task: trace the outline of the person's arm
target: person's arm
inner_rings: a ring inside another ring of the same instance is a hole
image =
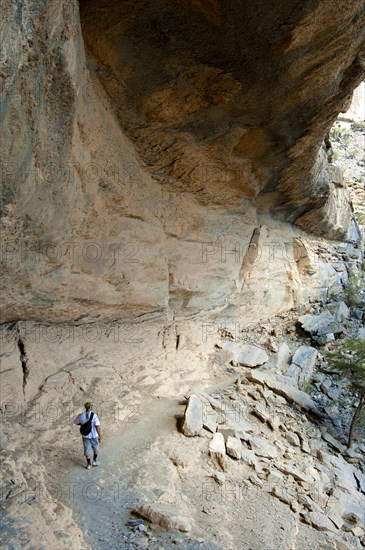
[[[101,432],[101,427],[100,425],[96,425],[95,427],[98,434],[99,442],[101,442],[102,435]]]
[[[80,414],[74,419],[73,423],[77,425],[82,425],[81,418],[81,414]]]

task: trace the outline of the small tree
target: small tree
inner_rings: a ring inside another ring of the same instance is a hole
[[[348,387],[350,392],[354,399],[359,400],[351,422],[348,438],[347,448],[351,447],[355,429],[361,417],[365,411],[365,340],[359,339],[350,339],[345,342],[338,351],[326,353],[326,359],[330,369],[334,370],[348,380]]]
[[[347,293],[349,305],[352,307],[358,306],[361,300],[360,285],[359,279],[351,268],[348,268],[348,276]]]

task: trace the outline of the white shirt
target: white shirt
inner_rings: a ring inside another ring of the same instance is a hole
[[[100,422],[95,412],[92,419],[92,427],[91,431],[88,435],[84,435],[81,437],[90,438],[98,438],[98,434],[95,427],[100,425]],[[73,423],[78,425],[79,424],[84,424],[89,418],[92,411],[87,412],[85,411],[81,413],[74,419]]]

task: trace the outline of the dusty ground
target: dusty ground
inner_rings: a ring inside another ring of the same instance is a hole
[[[14,477],[19,494],[9,495],[14,504],[8,506],[2,534],[2,547],[8,549],[20,547],[53,550],[61,548],[105,550],[111,548],[166,550],[176,546],[184,550],[213,549],[267,550],[309,548],[314,550],[359,548],[350,539],[346,542],[335,533],[321,532],[303,523],[295,511],[252,481],[252,469],[243,463],[230,459],[224,483],[220,485],[212,478],[218,468],[209,456],[208,445],[211,435],[205,430],[201,437],[187,438],[178,431],[184,409],[184,391],[180,392],[180,398],[157,397],[155,386],[153,398],[146,391],[130,393],[135,396],[113,414],[107,409],[98,411],[102,421],[104,438],[100,455],[101,466],[87,472],[83,458],[81,439],[77,427],[70,424],[77,408],[69,411],[63,422],[53,421],[54,430],[48,429],[50,418],[34,417],[36,409],[23,416],[23,422],[6,423],[4,432],[8,434],[4,469]],[[128,521],[137,517],[131,513],[138,504],[158,502],[176,505],[192,519],[192,529],[187,533],[153,527],[145,520],[146,532],[141,532],[135,527],[128,525]],[[223,365],[205,380],[204,386],[211,389],[215,396],[230,404],[237,394],[234,382],[242,369]],[[304,421],[304,416],[280,399],[277,404],[287,423]],[[271,432],[258,419],[254,423],[257,434],[267,436]],[[287,331],[294,322],[289,318],[283,321],[282,330]],[[254,403],[254,399],[243,394],[243,406]],[[295,347],[297,340],[293,334],[288,343]],[[311,425],[307,419],[303,429]]]
[[[185,438],[177,429],[184,407],[181,402],[163,399],[148,402],[132,422],[123,423],[115,434],[105,441],[101,455],[101,466],[87,471],[78,452],[73,452],[71,459],[61,460],[57,468],[57,476],[49,476],[55,482],[59,479],[64,490],[62,502],[73,509],[75,521],[82,527],[86,543],[95,549],[120,548],[130,549],[145,548],[156,550],[168,549],[176,545],[183,549],[220,549],[275,550],[279,548],[310,548],[314,550],[326,548],[358,548],[350,536],[346,543],[337,532],[319,532],[300,521],[299,510],[295,513],[289,506],[268,493],[268,486],[252,483],[252,468],[242,463],[228,459],[225,481],[220,485],[212,478],[218,467],[208,455],[207,448],[210,437],[208,432],[197,438]],[[131,513],[138,505],[158,501],[174,505],[193,519],[193,528],[188,534],[172,530],[167,532],[146,522],[146,532],[141,532],[136,528],[128,526],[128,521],[137,517]],[[231,378],[215,387],[214,395],[229,401],[237,393]],[[281,404],[289,425],[293,410]],[[258,420],[255,425],[259,435],[266,431]],[[309,456],[308,465],[313,460]]]
[[[296,324],[298,316],[314,310],[317,304],[307,304],[269,319],[248,323],[231,316],[229,310],[211,318],[165,323],[159,320],[142,321],[130,324],[114,322],[89,325],[50,325],[31,322],[4,325],[1,333],[2,373],[7,382],[1,386],[2,419],[1,442],[2,463],[1,476],[1,512],[4,518],[0,541],[4,549],[23,548],[62,549],[150,548],[155,550],[178,545],[183,548],[274,550],[278,548],[344,549],[359,547],[345,534],[323,532],[301,522],[297,511],[264,490],[249,467],[242,462],[230,459],[225,481],[221,486],[212,478],[218,467],[209,457],[208,446],[211,435],[207,432],[196,438],[186,438],[177,429],[184,407],[184,397],[194,385],[210,388],[227,403],[237,402],[235,386],[225,389],[219,385],[231,384],[245,369],[228,364],[230,360],[219,348],[225,340],[239,339],[266,348],[271,360],[277,355],[269,347],[285,340],[292,352],[301,344],[311,344],[308,336],[298,334]],[[127,524],[136,505],[142,503],[163,502],[177,506],[193,520],[189,533],[162,530],[145,523],[147,533]],[[100,456],[102,465],[89,471],[85,470],[80,436],[72,421],[85,402],[92,399],[103,424],[104,439]],[[332,292],[343,293],[336,282],[338,274],[346,274],[342,256],[347,253],[360,254],[359,250],[340,245],[337,258],[335,249],[319,241],[311,243],[321,262],[328,262],[330,277],[334,274]],[[280,399],[276,405],[285,425],[297,423],[299,431],[308,430],[309,423],[300,425],[305,416]],[[258,419],[254,426],[258,436],[269,437],[273,436]],[[238,398],[247,414],[246,406],[256,399],[245,394]],[[340,271],[330,268],[331,261]]]

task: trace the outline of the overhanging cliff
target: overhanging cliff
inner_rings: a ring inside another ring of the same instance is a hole
[[[309,269],[311,252],[303,241],[302,229],[335,239],[345,236],[351,213],[346,190],[328,168],[322,140],[339,111],[344,109],[353,89],[364,78],[364,6],[362,1],[245,2],[128,2],[84,0],[79,4],[75,1],[28,2],[4,5],[2,66],[4,85],[2,108],[3,195],[2,210],[3,320],[34,318],[55,321],[154,314],[189,316],[225,308],[239,308],[248,319],[283,310],[320,291],[324,283],[320,263]]]
[[[326,173],[326,157],[320,153],[324,136],[364,75],[364,2],[325,1],[309,0],[302,2],[259,0],[251,2],[214,0],[138,2],[122,2],[110,0],[82,0],[81,5],[82,28],[87,48],[101,63],[90,63],[91,70],[99,77],[114,102],[123,128],[156,179],[169,189],[193,192],[202,202],[232,205],[243,200],[251,201],[262,212],[271,212],[287,221],[296,222],[303,228],[336,237],[344,233],[346,222],[338,224],[333,211],[329,213],[334,196],[330,174]]]

